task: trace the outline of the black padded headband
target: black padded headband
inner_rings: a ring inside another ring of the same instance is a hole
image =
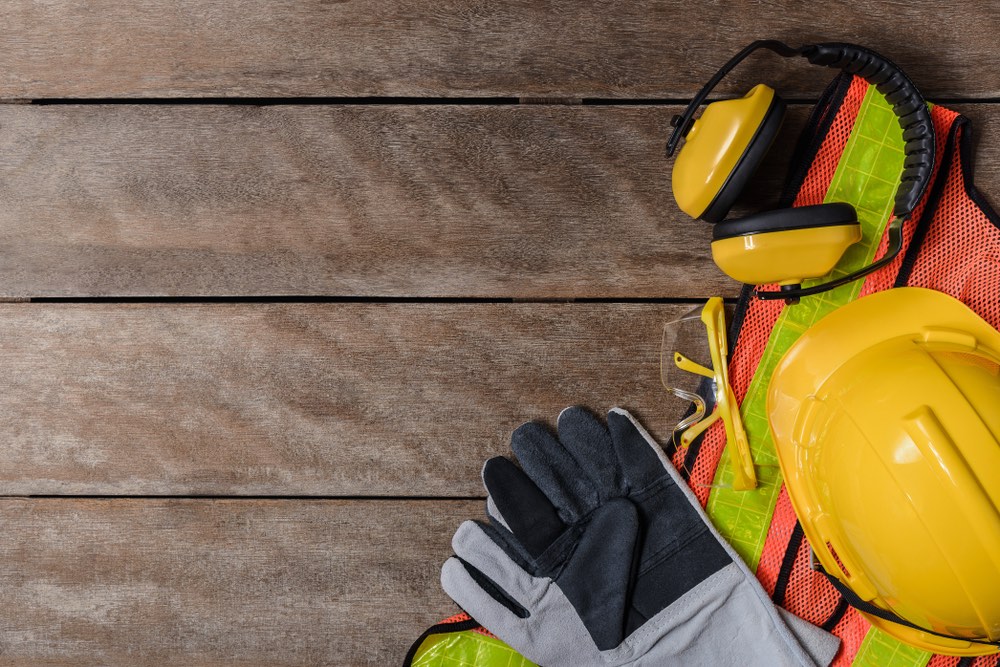
[[[674,130],[667,144],[667,156],[672,155],[681,139],[692,126],[694,113],[724,76],[749,55],[762,48],[772,51],[784,57],[803,56],[813,64],[835,68],[861,77],[876,87],[891,105],[903,130],[904,148],[904,168],[896,194],[893,215],[903,220],[910,215],[921,199],[930,181],[935,161],[935,141],[933,124],[924,99],[916,87],[902,70],[885,57],[861,46],[844,43],[825,43],[794,48],[775,40],[758,40],[747,46],[724,65],[692,100],[683,114],[673,119]]]

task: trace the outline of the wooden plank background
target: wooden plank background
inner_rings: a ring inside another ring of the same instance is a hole
[[[482,511],[482,501],[375,501],[184,499],[6,499],[0,502],[0,580],[4,604],[0,605],[0,661],[8,665],[123,665],[158,667],[162,665],[256,665],[262,667],[289,667],[305,665],[398,665],[414,630],[454,610],[443,594],[428,594],[438,588],[439,566],[450,553],[444,529]]]
[[[649,428],[665,437],[669,435],[669,414],[686,407],[658,387],[662,324],[692,309],[688,304],[438,304],[432,303],[334,304],[66,304],[20,303],[0,305],[0,368],[0,427],[5,445],[0,451],[0,495],[57,494],[120,495],[483,496],[479,472],[487,457],[508,452],[506,437],[524,420],[554,418],[564,406],[575,403],[607,408],[619,404],[649,417]]]
[[[793,43],[848,41],[875,46],[901,64],[931,97],[995,97],[1000,95],[1000,57],[993,43],[1000,21],[991,3],[924,0],[877,3],[838,3],[823,7],[793,0],[736,0],[731,2],[568,0],[484,2],[477,0],[213,0],[67,0],[56,2],[9,0],[0,7],[0,47],[5,66],[0,69],[0,88],[6,98],[136,97],[383,96],[397,97],[526,96],[629,99],[691,97],[728,57],[756,38],[784,39]],[[738,91],[763,78],[796,96],[818,93],[828,76],[763,57],[754,66],[734,74],[723,90]]]
[[[977,180],[988,197],[1000,183],[998,18],[989,3],[928,2],[814,5],[786,0],[723,3],[657,2],[301,0],[7,0],[0,9],[0,242],[0,301],[0,334],[0,663],[19,665],[395,665],[421,630],[455,610],[436,582],[456,525],[484,511],[478,472],[486,457],[507,452],[509,431],[525,419],[553,419],[567,404],[628,407],[662,439],[680,408],[658,385],[660,326],[708,295],[736,296],[738,288],[710,264],[707,225],[685,219],[674,206],[663,149],[671,117],[725,59],[752,39],[852,41],[875,47],[901,64],[928,95],[970,116],[981,139]],[[831,73],[761,55],[733,74],[719,94],[733,94],[766,80],[793,101],[784,134],[738,210],[773,205],[795,135]]]

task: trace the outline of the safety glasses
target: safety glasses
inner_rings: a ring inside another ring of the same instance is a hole
[[[750,490],[756,488],[756,476],[750,448],[739,411],[739,405],[729,384],[725,314],[722,298],[713,297],[704,305],[665,325],[661,349],[661,380],[665,388],[674,395],[690,403],[690,411],[676,425],[672,434],[673,441],[681,448],[686,448],[713,424],[721,419],[725,428],[729,461],[734,473],[733,489]]]

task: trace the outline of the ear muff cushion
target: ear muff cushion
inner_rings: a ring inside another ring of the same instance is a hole
[[[807,228],[856,224],[858,223],[856,211],[849,203],[827,203],[817,205],[773,210],[739,219],[720,222],[713,229],[713,241],[737,236]]]
[[[721,222],[728,213],[751,177],[757,170],[774,141],[782,124],[786,108],[785,102],[775,93],[764,119],[735,167],[700,219],[713,223]]]

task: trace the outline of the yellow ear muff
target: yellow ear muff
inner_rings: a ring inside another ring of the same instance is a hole
[[[699,119],[694,122],[676,159],[672,174],[672,189],[679,207],[690,216],[712,222],[723,220],[739,193],[757,168],[777,134],[784,116],[785,104],[770,87],[760,83],[741,98],[710,103]]]
[[[741,219],[718,223],[713,230],[712,255],[717,266],[726,274],[740,282],[753,285],[777,283],[783,285],[797,285],[805,279],[822,277],[832,270],[848,247],[861,240],[861,229],[853,207],[845,203],[830,203],[811,206],[775,210]]]

